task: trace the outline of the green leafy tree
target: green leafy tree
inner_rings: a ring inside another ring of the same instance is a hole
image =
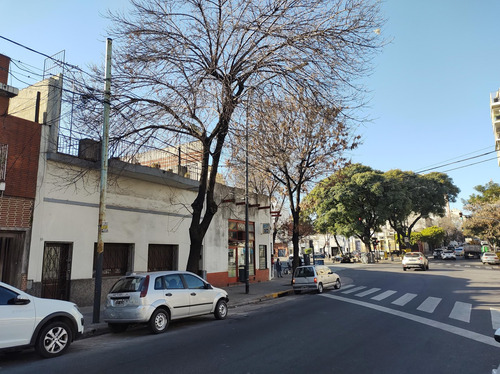
[[[478,237],[487,241],[496,248],[500,243],[500,185],[491,181],[483,186],[476,186],[475,189],[478,193],[472,195],[466,202],[465,209],[472,213],[464,219],[463,228],[465,236]]]
[[[318,225],[327,228],[333,232],[346,236],[357,236],[371,251],[373,234],[387,221],[387,199],[385,178],[381,172],[359,164],[352,164],[324,180],[313,190],[308,198],[314,208],[317,218]]]
[[[419,175],[412,172],[406,172],[399,170],[391,170],[385,174],[388,179],[388,194],[392,200],[389,204],[389,223],[398,235],[400,247],[402,246],[402,238],[410,237],[413,229],[419,220],[427,218],[431,215],[444,216],[446,207],[449,202],[454,202],[460,190],[453,183],[452,179],[444,173],[439,173],[435,172],[424,175]]]
[[[433,227],[428,227],[420,231],[420,241],[428,243],[431,249],[441,246],[446,235],[445,229],[435,226],[431,226]]]

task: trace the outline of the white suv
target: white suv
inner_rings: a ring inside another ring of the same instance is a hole
[[[228,294],[225,290],[214,287],[195,274],[185,271],[166,271],[134,274],[120,278],[113,286],[108,294],[104,314],[104,319],[112,332],[123,332],[129,324],[142,323],[147,324],[152,333],[158,334],[166,331],[170,320],[174,320],[194,316],[213,313],[216,319],[224,319],[227,315]]]
[[[34,347],[39,354],[46,358],[56,357],[64,353],[69,347],[72,341],[83,334],[83,317],[76,305],[70,302],[60,300],[37,298],[0,281],[0,349],[7,349],[15,351],[28,347]]]
[[[409,268],[419,268],[425,271],[425,270],[429,270],[429,262],[427,258],[423,253],[419,252],[407,252],[406,254],[405,252],[402,262],[403,270],[405,271]]]

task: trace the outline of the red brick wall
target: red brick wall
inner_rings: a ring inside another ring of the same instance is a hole
[[[0,198],[0,227],[9,228],[27,228],[31,227],[33,206],[35,200],[21,198],[9,197]]]
[[[41,125],[30,121],[8,115],[0,116],[0,143],[8,145],[8,153],[6,177],[6,188],[3,196],[21,197],[34,199],[36,191],[36,182],[38,167],[38,160],[40,149]]]
[[[10,62],[10,58],[4,55],[0,54],[0,83],[7,84],[8,82],[8,74]]]

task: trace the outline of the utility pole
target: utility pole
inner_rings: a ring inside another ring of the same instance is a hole
[[[97,254],[94,297],[93,319],[93,323],[99,323],[100,317],[100,306],[102,282],[102,272],[104,245],[102,234],[108,230],[107,223],[105,219],[106,215],[106,199],[107,183],[108,161],[109,125],[109,121],[111,89],[111,61],[112,39],[107,38],[106,51],[105,83],[104,88],[103,135],[102,133],[101,155],[100,195],[99,206],[98,232],[97,249]]]
[[[249,195],[249,182],[248,149],[248,103],[247,105],[247,109],[245,137],[245,193],[245,293],[248,294],[249,292]],[[254,241],[255,244],[255,238]]]

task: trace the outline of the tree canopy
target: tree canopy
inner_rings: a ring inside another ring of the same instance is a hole
[[[418,220],[434,215],[443,216],[448,201],[454,201],[459,190],[448,176],[442,173],[431,173],[423,175],[397,170],[391,170],[385,173],[359,164],[354,164],[323,180],[311,193],[308,197],[308,202],[318,222],[331,229],[336,233],[360,238],[366,246],[370,249],[372,236],[387,221],[396,232],[402,248],[402,239],[406,237],[410,238],[412,230]]]
[[[500,185],[491,181],[485,185],[481,185],[474,187],[478,194],[472,194],[464,208],[472,213],[464,219],[463,227],[465,236],[477,237],[483,240],[486,240],[496,248],[500,243]]]
[[[379,0],[272,0],[268,1],[236,0],[207,1],[193,0],[131,0],[131,11],[127,13],[110,13],[110,35],[114,41],[113,53],[111,143],[128,140],[126,152],[138,151],[143,146],[167,147],[185,138],[201,142],[201,169],[197,194],[192,204],[192,219],[189,231],[191,245],[187,269],[198,272],[203,238],[218,208],[214,192],[220,163],[227,146],[227,136],[239,116],[248,109],[253,110],[251,97],[265,98],[276,105],[291,94],[298,94],[315,103],[318,107],[335,108],[338,116],[348,121],[356,117],[355,109],[364,104],[363,91],[358,80],[370,71],[372,58],[383,43],[377,31],[382,25]],[[88,128],[99,118],[100,99],[97,85],[88,83],[82,89],[85,93],[86,103],[82,124]]]

